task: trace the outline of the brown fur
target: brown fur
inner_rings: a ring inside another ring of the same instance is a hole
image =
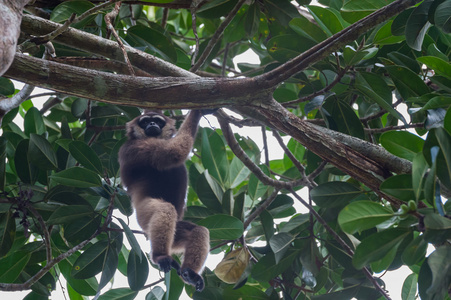
[[[186,221],[182,221],[185,207],[185,199],[187,187],[187,174],[185,162],[193,146],[194,140],[201,115],[201,111],[192,111],[181,126],[176,136],[175,121],[157,112],[148,112],[127,123],[127,132],[128,140],[121,148],[119,154],[119,162],[121,166],[121,175],[122,183],[126,187],[136,211],[139,224],[151,242],[152,260],[163,272],[167,272],[174,267],[185,282],[195,286],[197,290],[203,290],[204,284],[201,274],[209,250],[209,233],[207,229]],[[157,118],[164,117],[166,124],[158,136],[147,137],[145,130],[139,125],[139,121],[146,116]],[[172,253],[184,253],[184,258],[181,268],[171,256]]]

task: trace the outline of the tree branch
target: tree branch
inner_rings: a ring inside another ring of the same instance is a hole
[[[214,47],[222,37],[224,31],[233,19],[241,7],[247,0],[239,0],[235,6],[229,13],[225,19],[214,33],[202,54],[194,65],[190,70],[193,73],[197,71],[201,67],[208,57]]]
[[[398,0],[378,10],[330,37],[286,63],[262,75],[256,77],[262,84],[262,88],[270,88],[282,82],[316,62],[326,57],[335,50],[340,48],[353,41],[359,36],[375,26],[387,20],[403,11],[416,3],[420,2],[420,0]]]

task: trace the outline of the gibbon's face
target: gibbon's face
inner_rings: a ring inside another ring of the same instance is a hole
[[[167,139],[172,138],[175,133],[174,121],[164,116],[157,113],[147,113],[143,115],[136,118],[127,124],[127,132],[129,137],[135,139],[154,138],[158,138]]]
[[[143,129],[146,135],[147,136],[151,137],[155,137],[160,135],[164,126],[166,125],[166,121],[164,117],[159,115],[155,115],[151,116],[147,115],[143,115],[145,116],[140,117],[138,121],[138,125]]]

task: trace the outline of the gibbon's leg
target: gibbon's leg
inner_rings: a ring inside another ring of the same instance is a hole
[[[210,249],[209,242],[209,231],[205,227],[199,226],[187,221],[178,221],[176,225],[176,233],[173,248],[176,252],[183,252],[184,254],[183,262],[180,271],[180,275],[185,282],[196,287],[197,292],[203,290],[204,286],[204,281],[200,274],[203,268]]]
[[[136,210],[138,222],[150,240],[151,246],[151,258],[154,263],[158,265],[160,270],[166,273],[170,271],[171,267],[176,269],[179,274],[180,269],[179,265],[170,255],[176,229],[177,217],[177,213],[174,206],[170,203],[160,199],[149,198],[145,198],[139,201],[134,200],[133,202]]]

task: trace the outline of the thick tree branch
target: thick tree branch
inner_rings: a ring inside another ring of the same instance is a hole
[[[264,95],[265,91],[260,91],[252,78],[248,79],[197,78],[161,77],[155,78],[126,76],[84,69],[49,61],[45,61],[17,53],[14,63],[5,75],[7,77],[57,91],[102,102],[152,108],[195,108],[237,106],[246,104]]]

